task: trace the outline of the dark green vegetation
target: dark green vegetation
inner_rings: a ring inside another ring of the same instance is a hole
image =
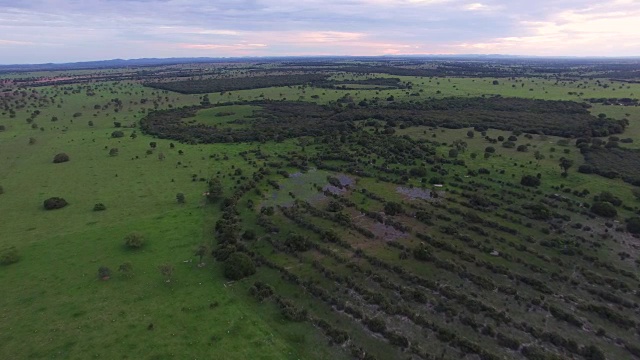
[[[0,358],[85,358],[464,359],[639,359],[640,191],[635,163],[640,135],[640,112],[637,105],[640,84],[622,81],[634,79],[639,64],[562,63],[424,62],[409,59],[405,62],[326,62],[248,63],[5,75],[0,114],[0,168],[10,170],[0,173],[2,221],[0,228]],[[72,161],[52,165],[51,156],[65,151]],[[164,89],[145,87],[155,82]]]

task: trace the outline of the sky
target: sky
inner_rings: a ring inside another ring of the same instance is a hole
[[[640,56],[640,0],[297,0],[0,0],[0,64],[13,64],[84,61],[123,58],[277,56],[447,54],[496,54],[550,56]]]

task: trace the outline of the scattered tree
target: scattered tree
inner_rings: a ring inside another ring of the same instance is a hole
[[[559,165],[563,171],[562,175],[566,177],[568,169],[573,165],[574,161],[563,157],[562,156],[559,160]]]
[[[384,210],[385,214],[392,216],[399,214],[401,214],[403,211],[401,204],[394,202],[387,202],[384,206]]]
[[[186,200],[185,199],[185,194],[180,192],[176,194],[176,199],[179,204],[184,204]]]
[[[617,216],[617,211],[614,206],[610,203],[606,202],[596,202],[591,206],[590,210],[595,214],[604,217],[609,218],[613,218]]]
[[[523,175],[521,179],[520,184],[524,186],[532,187],[536,187],[540,185],[541,182],[539,178],[535,176],[531,175]]]
[[[219,178],[212,178],[209,182],[207,197],[209,201],[214,202],[221,198],[223,194],[223,191],[222,184]]]
[[[54,156],[53,163],[60,163],[67,162],[70,160],[69,155],[68,155],[65,153],[59,153]]]
[[[120,138],[124,137],[124,132],[117,130],[118,131],[114,131],[111,133],[111,137],[114,138]]]
[[[224,264],[224,273],[225,277],[231,280],[239,280],[243,278],[251,275],[256,272],[255,265],[252,260],[247,254],[240,252],[235,252],[230,254]]]
[[[65,199],[58,197],[53,197],[46,199],[44,202],[44,206],[45,210],[49,210],[60,209],[68,205],[67,201]]]
[[[199,262],[198,266],[202,266],[204,265],[203,261],[203,257],[207,254],[209,253],[209,249],[207,245],[205,244],[200,244],[196,250],[194,255],[199,257]]]
[[[98,278],[103,280],[107,280],[109,279],[111,274],[111,270],[107,267],[106,266],[102,266],[98,268]]]
[[[109,152],[109,155],[113,157],[118,155],[119,151],[119,149],[117,148],[111,148]]]
[[[143,234],[139,232],[131,232],[125,236],[124,241],[125,246],[132,249],[138,249],[142,247],[145,243],[145,238]]]

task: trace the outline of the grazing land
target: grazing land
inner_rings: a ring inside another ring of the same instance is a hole
[[[629,60],[612,65],[605,60],[488,60],[338,59],[308,59],[27,72],[11,69],[0,77],[0,359],[58,358],[387,359],[640,359],[640,147],[640,63]]]

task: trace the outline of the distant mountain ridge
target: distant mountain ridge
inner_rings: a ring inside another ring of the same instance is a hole
[[[131,67],[143,67],[197,63],[253,62],[260,61],[299,61],[356,60],[381,61],[409,59],[414,60],[475,60],[543,60],[547,59],[560,60],[587,60],[594,61],[603,60],[610,61],[618,59],[625,61],[640,61],[640,56],[632,57],[570,57],[566,56],[550,57],[491,54],[462,54],[460,55],[396,55],[374,56],[281,56],[259,57],[196,57],[174,58],[149,58],[127,59],[117,59],[62,63],[22,64],[14,64],[0,65],[0,72],[14,72],[37,71],[98,69]]]

